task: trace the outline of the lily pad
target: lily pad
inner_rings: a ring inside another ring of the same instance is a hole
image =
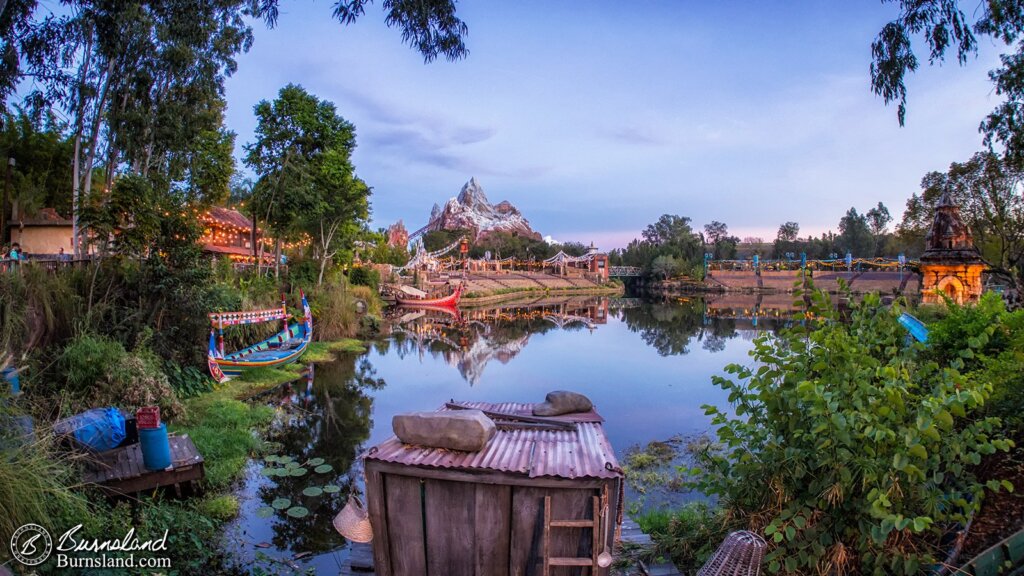
[[[263,468],[260,470],[260,474],[267,477],[275,476],[276,474],[276,469],[272,468]]]
[[[300,467],[300,463],[293,461],[286,463],[285,467],[290,469]]]
[[[288,470],[285,468],[274,468],[273,471],[274,475],[280,477],[284,476],[288,476]]]
[[[323,488],[323,492],[328,493],[330,494],[339,492],[341,489],[339,486],[335,485],[325,485]]]
[[[324,463],[325,462],[323,458],[317,457],[309,460],[308,459],[307,465],[312,466],[318,466]]]
[[[279,457],[277,456],[279,455],[272,454],[265,456],[264,460],[267,462],[277,462]]]
[[[297,476],[303,476],[307,473],[307,469],[299,467],[297,468],[291,468],[286,471],[287,475],[299,477]]]
[[[293,457],[289,456],[278,456],[277,461],[283,464],[287,464],[289,462],[293,461]]]
[[[274,509],[281,510],[288,508],[291,504],[290,499],[284,498],[279,498],[272,501],[271,505]]]
[[[333,466],[329,464],[323,464],[315,467],[314,470],[317,473],[325,473],[329,472],[333,470]]]
[[[307,508],[299,506],[295,506],[288,509],[286,512],[287,515],[294,518],[301,518],[307,516],[309,512]]]
[[[324,491],[322,488],[315,486],[311,486],[306,488],[302,492],[302,494],[309,497],[314,497],[321,496]]]
[[[267,506],[262,506],[256,510],[255,515],[259,518],[268,518],[274,514],[274,508]]]

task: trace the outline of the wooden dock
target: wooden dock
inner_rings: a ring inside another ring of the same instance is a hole
[[[650,536],[644,532],[632,518],[626,516],[623,520],[619,545],[620,552],[623,545],[646,548],[653,546],[653,542]],[[648,565],[638,559],[635,565],[620,571],[618,576],[681,576],[681,574],[673,564],[666,562]]]
[[[94,484],[109,495],[116,496],[130,495],[160,487],[173,487],[177,496],[181,495],[183,487],[188,487],[194,492],[198,492],[198,483],[205,475],[203,458],[188,435],[170,435],[169,440],[172,458],[171,466],[163,470],[149,470],[144,467],[140,445],[136,443],[99,454],[89,461],[83,473],[83,482]]]

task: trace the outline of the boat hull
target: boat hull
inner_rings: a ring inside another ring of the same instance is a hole
[[[456,307],[461,297],[462,291],[462,287],[460,284],[453,293],[442,298],[426,299],[409,299],[398,297],[396,299],[398,305],[409,307]]]
[[[312,322],[311,313],[304,294],[302,300],[304,316],[302,321],[293,323],[276,335],[231,354],[223,354],[218,348],[214,330],[211,331],[208,353],[208,367],[213,378],[219,382],[224,382],[240,375],[247,370],[262,368],[271,368],[293,363],[302,356],[312,339]]]

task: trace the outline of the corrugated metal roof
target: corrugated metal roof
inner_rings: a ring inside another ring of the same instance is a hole
[[[577,423],[576,430],[499,429],[484,449],[478,452],[465,452],[403,444],[395,436],[368,450],[363,458],[404,465],[454,469],[482,470],[520,474],[530,477],[585,478],[621,478],[622,473],[613,450],[604,433],[601,416],[593,411],[559,416],[558,420]],[[532,415],[533,404],[511,403],[494,404],[479,402],[462,402],[462,406],[494,412],[519,415]]]

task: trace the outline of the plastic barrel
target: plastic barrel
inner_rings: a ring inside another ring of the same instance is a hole
[[[160,470],[168,468],[172,464],[170,447],[165,423],[161,423],[158,428],[140,429],[138,431],[140,447],[142,452],[144,465],[148,470]]]

